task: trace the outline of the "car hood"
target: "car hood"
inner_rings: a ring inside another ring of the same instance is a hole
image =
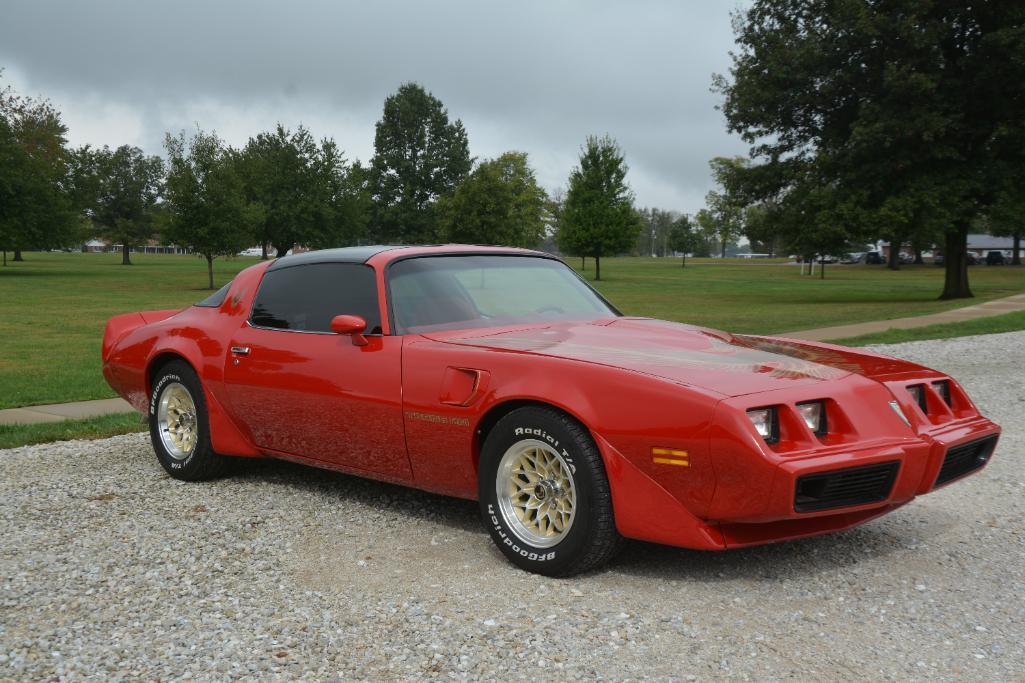
[[[651,319],[617,318],[586,322],[560,322],[526,327],[435,333],[423,335],[436,341],[503,351],[570,359],[617,367],[712,391],[725,396],[736,396],[841,379],[851,374],[869,374],[868,370],[898,370],[900,361],[846,352],[838,348],[778,338],[735,335],[705,328]],[[871,369],[863,363],[872,360]]]

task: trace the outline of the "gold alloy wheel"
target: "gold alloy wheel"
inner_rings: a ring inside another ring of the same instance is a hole
[[[179,461],[187,458],[195,449],[198,439],[198,423],[196,406],[188,389],[181,383],[171,382],[161,392],[157,415],[157,425],[163,446],[172,458]]]
[[[505,452],[499,464],[496,480],[496,490],[501,514],[506,524],[520,540],[534,547],[547,548],[559,543],[571,529],[575,514],[576,491],[571,470],[561,455],[548,444],[534,439],[526,439],[516,443]]]

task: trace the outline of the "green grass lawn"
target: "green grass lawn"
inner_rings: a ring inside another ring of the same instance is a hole
[[[126,312],[186,306],[206,296],[205,262],[193,256],[133,254],[134,266],[120,266],[120,254],[26,253],[24,263],[12,263],[0,271],[0,408],[109,397],[113,395],[101,377],[99,356],[103,328],[107,317]],[[897,273],[878,266],[830,266],[825,280],[800,276],[797,266],[735,260],[689,260],[685,270],[677,259],[626,258],[602,260],[603,281],[595,285],[626,314],[650,316],[749,333],[771,333],[930,313],[966,305],[969,301],[941,302],[936,299],[942,287],[942,269],[931,266],[906,267]],[[1025,268],[971,268],[971,281],[977,302],[1025,291]],[[219,286],[256,259],[241,258],[215,261],[215,283]],[[593,262],[588,259],[587,277],[593,277]],[[580,259],[570,259],[570,264],[579,267]]]
[[[140,417],[138,413],[131,412],[108,415],[93,418],[34,424],[0,425],[0,449],[13,448],[26,445],[76,439],[99,439],[121,434],[146,431],[146,426],[140,423]]]
[[[970,268],[970,280],[975,300],[938,301],[942,289],[943,269],[932,265],[906,266],[895,272],[878,265],[826,266],[826,278],[801,276],[799,266],[737,260],[688,259],[686,268],[681,268],[679,259],[625,258],[602,260],[602,281],[593,284],[625,313],[674,320],[736,332],[768,334],[934,313],[1025,291],[1025,268],[979,266]],[[593,278],[593,261],[588,258],[585,276]],[[569,263],[579,270],[580,259],[569,259]]]
[[[122,267],[120,254],[43,253],[25,252],[25,261],[0,268],[0,408],[110,397],[114,395],[102,378],[100,358],[102,335],[106,320],[113,315],[132,311],[184,307],[208,295],[204,260],[189,256],[132,254],[134,265]],[[215,283],[219,286],[257,259],[241,258],[215,261]]]

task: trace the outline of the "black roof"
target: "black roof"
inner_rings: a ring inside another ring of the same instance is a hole
[[[268,271],[294,266],[318,263],[364,263],[380,252],[401,247],[382,245],[373,245],[317,250],[285,256],[277,259],[268,267]]]

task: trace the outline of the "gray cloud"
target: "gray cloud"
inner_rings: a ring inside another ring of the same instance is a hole
[[[0,65],[6,68],[4,79],[23,92],[48,96],[62,109],[74,144],[137,144],[152,153],[162,153],[163,133],[201,125],[238,144],[279,121],[291,127],[304,122],[316,135],[334,137],[351,158],[370,158],[374,127],[384,98],[406,80],[423,83],[467,126],[473,155],[489,158],[511,148],[527,151],[542,183],[549,189],[563,185],[587,133],[609,133],[623,145],[631,171],[628,177],[639,203],[696,212],[711,186],[707,163],[713,155],[744,153],[745,145],[727,133],[710,86],[711,74],[729,69],[731,3],[717,1],[568,2],[307,2],[294,3],[181,1],[161,4],[126,0],[92,3],[17,0],[5,3],[0,29]]]

